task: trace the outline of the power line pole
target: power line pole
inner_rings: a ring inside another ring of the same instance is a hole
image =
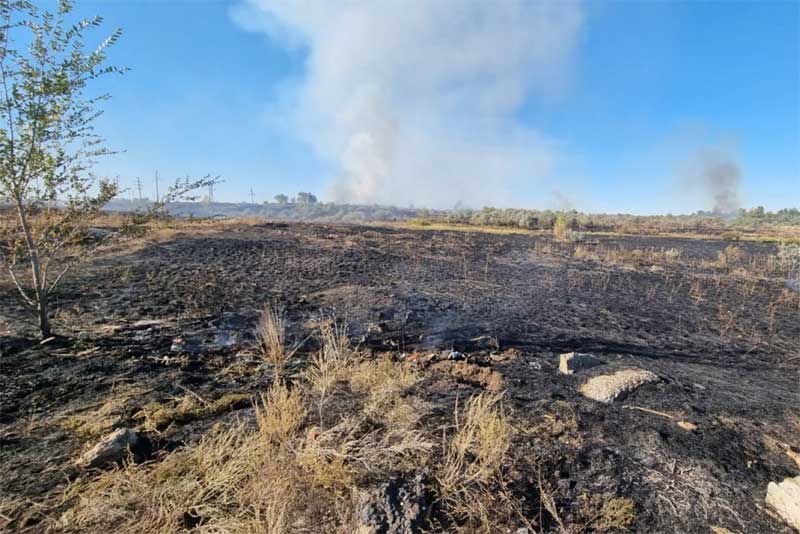
[[[209,203],[213,203],[214,201],[214,184],[209,182],[208,187],[208,199]]]
[[[155,185],[156,199],[156,203],[159,203],[160,199],[159,194],[159,180],[158,171],[156,171],[155,174]]]
[[[254,197],[254,192],[251,186],[250,191],[250,193],[249,193],[251,201],[251,204],[255,204]]]
[[[136,182],[138,193],[138,199],[140,203],[143,199],[142,198],[142,186],[141,179],[140,177],[136,177]]]

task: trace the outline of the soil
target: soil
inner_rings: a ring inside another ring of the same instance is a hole
[[[520,431],[513,454],[537,460],[538,470],[513,474],[513,483],[539,513],[541,492],[546,489],[558,508],[544,529],[581,522],[581,502],[593,494],[629,498],[636,504],[632,532],[708,533],[713,526],[740,533],[793,532],[763,505],[768,483],[799,474],[796,444],[800,443],[800,311],[780,276],[745,276],[704,266],[730,243],[712,240],[628,236],[598,237],[589,246],[681,250],[681,261],[662,265],[612,265],[572,258],[572,245],[552,244],[550,237],[318,224],[273,224],[228,226],[218,232],[186,233],[104,253],[65,281],[57,294],[55,325],[62,336],[42,345],[5,279],[0,284],[0,499],[30,504],[6,517],[8,529],[37,532],[60,510],[58,499],[75,473],[71,463],[93,440],[63,424],[68,418],[95,410],[115,394],[134,388],[133,400],[115,414],[111,427],[140,424],[135,413],[146,403],[191,394],[213,401],[228,393],[261,391],[270,379],[250,350],[257,313],[268,302],[286,308],[290,343],[300,345],[298,364],[316,347],[312,332],[321,317],[333,315],[348,325],[350,336],[367,352],[415,358],[425,354],[444,355],[425,368],[432,376],[430,396],[444,403],[473,391],[503,389]],[[650,371],[661,378],[608,405],[583,398],[577,390],[588,377],[632,366]],[[158,438],[161,449],[192,441],[218,419],[236,416],[236,411],[170,426]],[[558,374],[558,355],[573,351],[595,354],[607,364],[571,375]],[[748,258],[774,254],[774,244],[738,243]],[[464,353],[464,361],[446,359],[450,350]]]

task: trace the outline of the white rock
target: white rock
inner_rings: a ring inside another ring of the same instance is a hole
[[[785,478],[782,483],[770,482],[767,488],[766,503],[780,515],[786,523],[800,531],[800,475],[793,478]]]
[[[119,428],[100,439],[98,443],[82,455],[77,461],[77,465],[84,467],[96,467],[106,463],[122,459],[127,453],[130,447],[134,446],[138,442],[139,438],[136,432],[128,428]]]
[[[659,377],[652,372],[636,368],[632,368],[618,371],[612,374],[593,377],[581,386],[580,393],[586,397],[600,402],[609,403],[634,390],[644,384],[658,381]]]
[[[563,374],[572,374],[578,371],[604,364],[605,362],[590,354],[574,352],[561,354],[559,364],[559,372]]]

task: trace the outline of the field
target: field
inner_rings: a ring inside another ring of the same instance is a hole
[[[250,222],[186,223],[110,247],[65,282],[58,295],[55,323],[60,336],[42,345],[4,277],[0,281],[0,526],[14,532],[420,532],[626,532],[742,533],[793,532],[764,502],[768,484],[796,474],[799,467],[800,294],[777,259],[778,244],[764,240],[732,242],[719,239],[603,234],[562,243],[546,233],[457,230],[409,225],[392,227]],[[648,371],[655,377],[609,403],[586,398],[586,382],[627,368]],[[82,467],[76,460],[102,437],[117,428],[135,429],[139,439],[115,462]],[[568,375],[558,371],[561,353],[590,353],[603,363]]]

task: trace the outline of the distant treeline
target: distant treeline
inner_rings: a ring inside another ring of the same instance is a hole
[[[699,212],[687,215],[660,215],[644,216],[625,214],[586,214],[574,210],[564,212],[548,210],[484,208],[480,209],[432,210],[421,208],[401,208],[389,206],[340,204],[318,201],[312,194],[300,194],[293,199],[278,194],[277,202],[253,203],[184,202],[171,203],[166,207],[173,216],[205,218],[212,217],[259,217],[276,220],[285,220],[333,222],[366,222],[416,220],[454,224],[482,226],[511,227],[538,230],[552,229],[559,215],[565,216],[571,229],[579,231],[618,231],[630,233],[653,232],[684,232],[751,228],[767,225],[800,226],[800,210],[792,208],[769,212],[760,207],[724,215],[707,212]],[[108,208],[117,211],[134,211],[147,209],[149,201],[130,201],[118,199],[110,203]]]
[[[504,209],[486,207],[479,210],[456,210],[437,217],[449,223],[482,226],[515,227],[519,228],[551,230],[560,214],[566,215],[570,229],[582,231],[620,231],[634,233],[654,231],[671,232],[684,232],[714,229],[749,228],[765,225],[800,225],[800,211],[796,208],[783,209],[776,212],[766,212],[762,206],[749,210],[741,209],[734,213],[725,215],[708,212],[699,212],[688,215],[662,215],[644,216],[625,214],[589,214],[576,211],[559,212],[550,210]]]
[[[288,199],[283,202],[276,202],[259,204],[251,203],[193,202],[174,202],[166,206],[167,211],[175,217],[221,218],[256,217],[275,220],[332,222],[369,222],[406,220],[444,213],[421,209],[371,205],[355,205],[318,202],[312,195],[312,199],[305,198],[301,201],[292,202]],[[109,203],[108,209],[114,211],[145,211],[151,203],[147,200],[133,201],[118,199]]]

